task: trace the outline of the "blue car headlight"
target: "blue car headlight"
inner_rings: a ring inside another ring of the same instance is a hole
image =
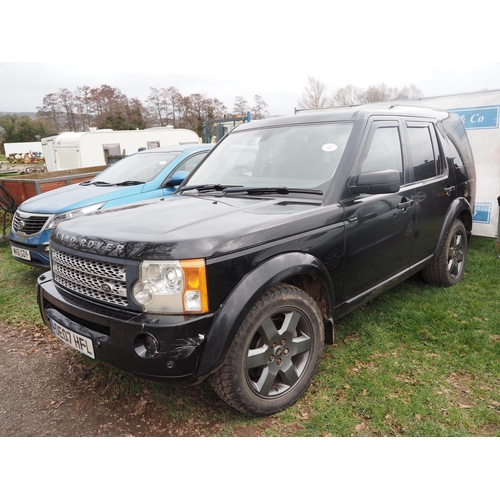
[[[105,205],[105,201],[97,204],[91,205],[59,214],[56,214],[52,219],[46,229],[53,229],[61,222],[71,219],[76,218],[83,215],[97,211]]]

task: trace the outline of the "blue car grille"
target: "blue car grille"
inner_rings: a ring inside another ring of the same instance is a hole
[[[121,265],[93,260],[76,256],[55,249],[51,249],[52,270],[54,281],[63,287],[86,297],[115,305],[124,307],[128,306],[126,284],[126,267]]]
[[[16,234],[21,235],[27,235],[27,236],[36,234],[42,231],[46,223],[50,216],[45,216],[32,214],[22,213],[16,211],[13,218],[12,225],[13,230]]]

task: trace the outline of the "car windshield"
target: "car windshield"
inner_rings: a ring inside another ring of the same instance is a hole
[[[298,125],[237,131],[230,134],[222,141],[193,174],[184,189],[197,185],[242,186],[251,188],[284,186],[294,189],[316,188],[332,177],[336,170],[344,150],[352,128],[352,123],[335,123]]]
[[[137,183],[147,182],[153,179],[172,161],[182,153],[178,151],[172,151],[170,152],[148,152],[136,154],[126,157],[115,163],[93,179],[90,183],[109,184],[117,184],[127,182],[139,182]]]

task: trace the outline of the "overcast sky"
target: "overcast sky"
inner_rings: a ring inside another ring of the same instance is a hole
[[[310,75],[327,85],[329,95],[349,83],[362,88],[383,82],[393,87],[415,84],[427,97],[489,89],[500,89],[500,64],[497,21],[490,2],[479,0],[471,3],[421,0],[413,8],[409,2],[383,0],[357,3],[310,0],[302,3],[278,0],[228,1],[146,1],[131,3],[89,0],[71,6],[64,0],[50,0],[28,7],[16,5],[3,8],[1,37],[3,61],[0,65],[0,112],[36,111],[46,94],[65,88],[75,92],[78,86],[98,87],[105,84],[119,89],[128,97],[145,101],[152,87],[177,87],[181,94],[202,93],[208,98],[218,98],[231,112],[236,96],[243,96],[252,107],[255,94],[264,98],[270,115],[293,113]]]

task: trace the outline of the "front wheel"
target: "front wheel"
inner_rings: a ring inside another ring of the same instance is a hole
[[[264,416],[273,414],[294,403],[307,389],[318,368],[324,343],[324,326],[321,312],[312,298],[302,290],[290,285],[281,284],[269,289],[254,305],[241,325],[233,341],[226,363],[215,373],[210,376],[209,381],[212,387],[219,397],[239,412],[252,416]]]
[[[460,282],[463,276],[467,257],[468,243],[467,233],[464,225],[461,220],[456,219],[453,224],[439,253],[434,259],[429,266],[422,271],[423,278],[428,284],[440,286],[451,286]]]

